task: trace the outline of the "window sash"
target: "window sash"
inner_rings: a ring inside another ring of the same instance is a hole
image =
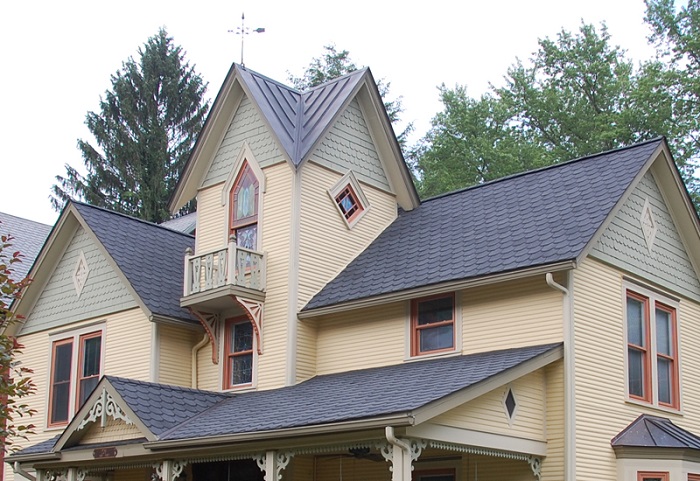
[[[227,320],[225,327],[225,340],[224,345],[226,361],[224,376],[224,389],[231,389],[237,387],[252,385],[253,370],[254,368],[254,336],[252,323],[244,316],[240,317]]]
[[[455,331],[455,310],[454,293],[447,295],[439,295],[412,301],[411,308],[411,354],[415,356],[434,353],[454,351],[456,342]]]
[[[631,398],[642,400],[646,402],[651,402],[651,389],[650,340],[649,302],[647,298],[632,292],[627,291],[627,321],[628,345],[627,358],[628,362],[627,371],[627,383],[628,393]]]
[[[101,332],[95,332],[80,336],[80,348],[78,370],[78,393],[77,397],[76,410],[80,408],[99,381],[101,370],[101,361],[102,339]]]
[[[72,370],[73,345],[73,338],[64,340],[53,342],[52,355],[51,387],[49,405],[49,425],[58,425],[68,423],[70,412],[71,384]]]

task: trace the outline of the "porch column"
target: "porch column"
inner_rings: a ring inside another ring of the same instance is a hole
[[[265,481],[281,481],[281,471],[286,468],[292,458],[293,454],[289,452],[279,452],[271,450],[259,455],[255,459],[259,468],[265,473],[264,476]]]

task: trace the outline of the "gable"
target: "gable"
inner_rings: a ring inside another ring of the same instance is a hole
[[[226,181],[233,167],[244,141],[248,143],[261,168],[285,160],[267,126],[248,96],[244,96],[239,105],[209,168],[204,178],[203,187]]]
[[[109,417],[103,427],[99,422],[92,422],[86,427],[87,431],[83,435],[78,444],[84,445],[118,441],[122,442],[129,439],[136,439],[145,437],[141,430],[132,423],[128,423],[124,420]]]
[[[590,255],[614,266],[643,277],[659,285],[696,300],[700,300],[700,283],[673,218],[660,189],[652,173],[648,171],[616,214],[591,251]],[[647,220],[646,235],[644,229],[643,214],[647,215],[651,212],[651,223]]]
[[[82,226],[78,226],[66,249],[39,296],[20,333],[26,334],[56,327],[66,324],[138,306],[136,302],[96,243]],[[82,258],[87,268],[82,289],[76,288],[75,271]]]
[[[391,191],[391,187],[386,175],[364,116],[357,99],[353,99],[331,127],[311,156],[314,161],[330,169],[343,174],[352,170],[361,181],[387,191]]]

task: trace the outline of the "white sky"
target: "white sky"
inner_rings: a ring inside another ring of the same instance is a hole
[[[323,45],[331,43],[349,51],[356,64],[370,67],[375,77],[390,80],[392,95],[403,95],[405,121],[414,121],[417,140],[428,128],[431,117],[441,109],[436,85],[466,84],[473,97],[487,90],[489,82],[498,84],[516,57],[527,59],[537,48],[537,38],[554,37],[560,29],[576,30],[582,19],[590,23],[606,22],[614,44],[624,47],[634,60],[646,59],[654,53],[647,43],[643,0],[559,0],[445,1],[415,2],[388,0],[334,2],[315,0],[267,0],[228,2],[205,0],[123,0],[117,3],[94,0],[36,1],[5,1],[0,22],[0,41],[4,55],[0,83],[0,173],[0,211],[50,224],[58,218],[47,199],[56,174],[65,174],[64,163],[83,169],[83,162],[76,145],[78,137],[93,142],[84,122],[86,112],[98,110],[99,97],[110,87],[109,77],[162,25],[187,54],[187,58],[209,85],[207,96],[214,98],[232,61],[240,62],[240,36],[226,32],[240,25],[241,12],[245,11],[247,27],[266,27],[265,33],[246,36],[245,66],[286,84],[289,71],[299,76],[312,58],[321,55]]]

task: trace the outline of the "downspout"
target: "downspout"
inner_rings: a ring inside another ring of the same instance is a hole
[[[207,333],[205,331],[203,339],[192,348],[191,371],[191,387],[194,389],[198,389],[198,376],[197,361],[198,353],[202,348],[208,344],[209,338]]]
[[[564,481],[572,481],[576,480],[576,466],[575,461],[576,457],[575,404],[575,368],[574,349],[573,300],[573,294],[564,286],[554,281],[552,273],[546,273],[546,281],[548,286],[563,293],[564,297],[563,307],[564,327],[563,325],[564,347],[564,424],[565,428],[564,437]],[[572,271],[567,271],[567,285],[571,287],[573,283]]]
[[[411,449],[408,443],[397,438],[394,434],[394,428],[390,426],[385,426],[385,435],[388,442],[395,448],[399,448],[402,452],[400,463],[396,463],[396,457],[394,454],[396,450],[392,450],[392,481],[402,481],[410,478]],[[408,478],[405,472],[406,466],[408,462]]]
[[[37,478],[26,471],[22,469],[21,470],[20,464],[17,460],[13,465],[13,470],[15,474],[18,474],[30,481],[36,481]]]

